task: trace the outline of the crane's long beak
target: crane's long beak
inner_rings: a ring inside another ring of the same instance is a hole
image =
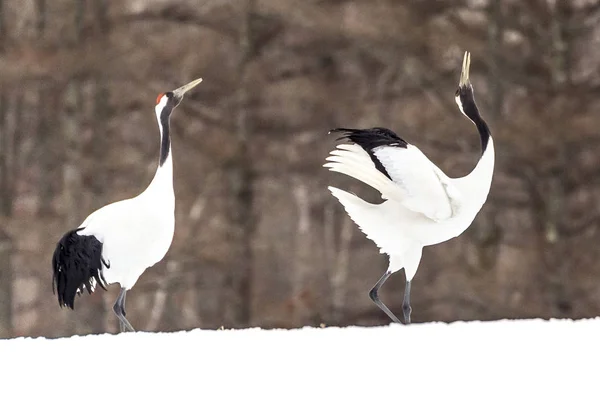
[[[464,55],[461,74],[460,77],[459,86],[466,86],[470,84],[469,79],[470,58],[470,54],[467,50]]]
[[[202,78],[199,78],[177,89],[173,90],[173,92],[174,96],[180,99],[183,98],[184,94],[202,82]]]

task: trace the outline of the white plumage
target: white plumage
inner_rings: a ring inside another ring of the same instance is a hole
[[[330,154],[324,166],[333,171],[344,174],[359,180],[379,191],[384,201],[380,204],[371,204],[352,194],[334,187],[328,187],[358,227],[380,248],[380,252],[388,254],[390,258],[388,270],[370,292],[371,299],[395,321],[399,321],[379,300],[377,291],[391,274],[401,269],[405,270],[407,284],[403,309],[406,324],[410,322],[410,285],[419,265],[423,247],[444,242],[459,235],[468,228],[487,199],[491,184],[494,167],[494,146],[489,130],[480,115],[475,104],[472,87],[468,79],[470,56],[466,53],[456,99],[461,111],[477,126],[482,142],[482,155],[477,165],[469,175],[459,178],[450,178],[434,164],[416,147],[408,143],[386,128],[358,129],[337,129],[333,131],[343,132],[352,144],[340,144]]]
[[[173,188],[173,164],[171,150],[169,118],[173,110],[181,101],[185,92],[200,83],[200,78],[176,90],[158,95],[155,110],[160,132],[161,145],[159,163],[154,178],[146,189],[135,197],[109,204],[97,210],[88,216],[79,227],[66,233],[58,244],[53,257],[54,285],[58,292],[59,304],[73,308],[75,296],[86,289],[91,293],[98,283],[103,287],[108,284],[119,283],[122,289],[113,308],[120,322],[121,330],[134,330],[125,317],[125,301],[126,291],[132,288],[145,270],[163,259],[171,245],[174,234],[175,222],[175,196]]]
[[[350,216],[365,233],[384,252],[389,254],[414,247],[403,243],[412,242],[425,246],[437,244],[460,235],[471,223],[486,200],[490,187],[494,164],[493,144],[490,139],[486,153],[477,166],[469,175],[456,179],[449,178],[415,147],[409,144],[406,149],[394,147],[380,147],[374,150],[374,154],[381,162],[392,178],[387,177],[376,168],[365,150],[357,144],[341,144],[331,154],[325,167],[358,179],[379,191],[385,202],[376,205],[368,203],[354,195],[333,187],[328,187],[333,194],[344,206]]]
[[[111,204],[96,211],[87,218],[81,225],[80,235],[94,235],[103,245],[102,255],[109,263],[109,267],[104,266],[102,272],[104,278],[108,284],[117,283],[127,290],[133,287],[137,280],[145,270],[163,259],[167,252],[173,239],[175,223],[174,215],[175,203],[172,181],[172,171],[160,171],[161,175],[151,183],[163,190],[159,195],[151,195],[146,191],[136,197]]]
[[[173,187],[173,162],[169,143],[168,155],[163,165],[158,167],[153,179],[147,188],[137,196],[107,205],[90,214],[80,226],[79,235],[94,235],[103,245],[102,256],[110,263],[109,267],[104,266],[101,272],[107,284],[118,283],[127,290],[132,288],[143,272],[164,258],[172,242],[175,225],[175,197]],[[164,95],[156,107],[158,120],[160,121],[160,112],[166,104],[168,98]],[[159,123],[162,138],[163,129]]]

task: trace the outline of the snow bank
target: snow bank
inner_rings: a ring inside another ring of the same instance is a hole
[[[171,333],[137,333],[78,336],[58,339],[22,338],[0,341],[0,398],[18,398],[33,394],[35,398],[201,398],[440,398],[579,398],[600,396],[600,382],[596,382],[600,349],[600,319],[585,320],[535,320],[414,324],[410,326],[396,325],[382,327],[306,328],[291,330],[199,330]]]

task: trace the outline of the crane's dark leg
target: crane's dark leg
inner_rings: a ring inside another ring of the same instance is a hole
[[[129,322],[126,318],[125,306],[126,290],[125,288],[121,288],[119,295],[113,307],[114,312],[119,320],[120,326],[120,331],[123,332],[127,331],[134,332],[135,331]]]
[[[410,324],[411,322],[411,318],[410,320],[412,309],[410,303],[410,299],[411,281],[407,279],[406,283],[404,295],[403,306],[402,306],[405,323],[406,324]]]
[[[126,290],[122,289],[120,292],[118,299],[117,297],[117,302],[119,302],[119,313],[115,312],[116,313],[118,318],[119,318],[119,322],[120,332],[124,332],[128,330],[125,324],[119,316],[120,313],[122,316],[126,316],[126,310],[125,312],[126,302]],[[120,302],[119,300],[120,297]]]
[[[124,316],[125,319],[126,313],[125,309],[126,305],[126,290],[122,290],[123,293],[121,302],[120,306],[121,310],[121,314]],[[128,330],[127,325],[120,318],[119,320],[120,332],[124,332]]]
[[[378,295],[378,291],[392,273],[390,271],[386,271],[370,291],[369,296],[374,303],[390,317],[393,321],[397,323],[401,323],[399,319],[388,309],[386,305],[381,302]]]

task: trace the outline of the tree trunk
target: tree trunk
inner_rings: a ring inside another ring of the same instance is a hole
[[[236,96],[237,101],[236,122],[237,151],[230,175],[231,186],[235,203],[234,221],[239,237],[239,251],[240,257],[234,284],[237,300],[235,307],[237,310],[235,318],[237,323],[242,326],[250,325],[252,318],[251,284],[252,274],[252,236],[254,231],[253,208],[253,184],[254,180],[249,151],[249,141],[251,130],[249,114],[250,96],[248,73],[248,66],[253,55],[253,48],[251,24],[255,0],[245,0],[238,42],[239,52],[239,59],[237,69],[239,81]]]
[[[350,262],[350,244],[352,240],[354,229],[353,221],[342,211],[341,216],[342,219],[339,234],[338,244],[336,246],[336,232],[334,228],[336,216],[336,207],[328,206],[325,212],[325,247],[328,248],[331,254],[327,257],[328,261],[328,270],[330,270],[329,283],[330,281],[332,320],[337,324],[342,323],[345,317],[347,288]]]
[[[504,90],[502,77],[500,75],[502,68],[500,64],[503,51],[504,25],[504,19],[502,9],[501,0],[492,0],[489,6],[489,16],[490,20],[489,31],[489,40],[488,38],[490,58],[491,92],[492,103],[491,112],[492,122],[496,122],[501,118],[504,99]]]
[[[46,4],[46,0],[36,0],[37,15],[36,26],[36,37],[39,39],[43,38],[47,23]]]
[[[566,201],[565,194],[566,189],[565,172],[568,166],[567,146],[563,145],[562,138],[561,120],[556,120],[556,148],[557,154],[548,179],[547,194],[545,198],[546,223],[545,235],[547,250],[545,251],[546,261],[550,269],[550,293],[553,306],[559,315],[566,316],[571,312],[571,304],[568,273],[569,267],[569,261],[565,256],[565,245],[560,228],[562,220],[565,214]],[[559,1],[555,5],[551,26],[551,71],[552,87],[555,93],[562,92],[570,80],[569,59],[568,61],[570,43],[567,33],[567,27],[570,14],[570,6],[564,2]],[[561,102],[559,98],[554,101]]]
[[[5,231],[5,226],[10,219],[12,211],[13,197],[13,192],[12,183],[14,180],[14,176],[12,176],[14,163],[10,161],[14,155],[14,131],[11,131],[7,122],[8,112],[8,106],[7,102],[9,97],[4,91],[0,95],[0,215],[0,219],[3,223],[0,233],[0,337],[10,337],[13,333],[13,277],[12,256],[13,246],[12,239],[9,232]]]
[[[12,240],[9,234],[3,230],[0,230],[0,338],[7,338],[13,336],[13,283],[14,279],[13,275],[12,262],[13,245]]]
[[[0,0],[0,53],[4,51],[5,39],[7,31],[6,29],[5,22],[6,18],[5,17],[5,13],[4,0]]]

